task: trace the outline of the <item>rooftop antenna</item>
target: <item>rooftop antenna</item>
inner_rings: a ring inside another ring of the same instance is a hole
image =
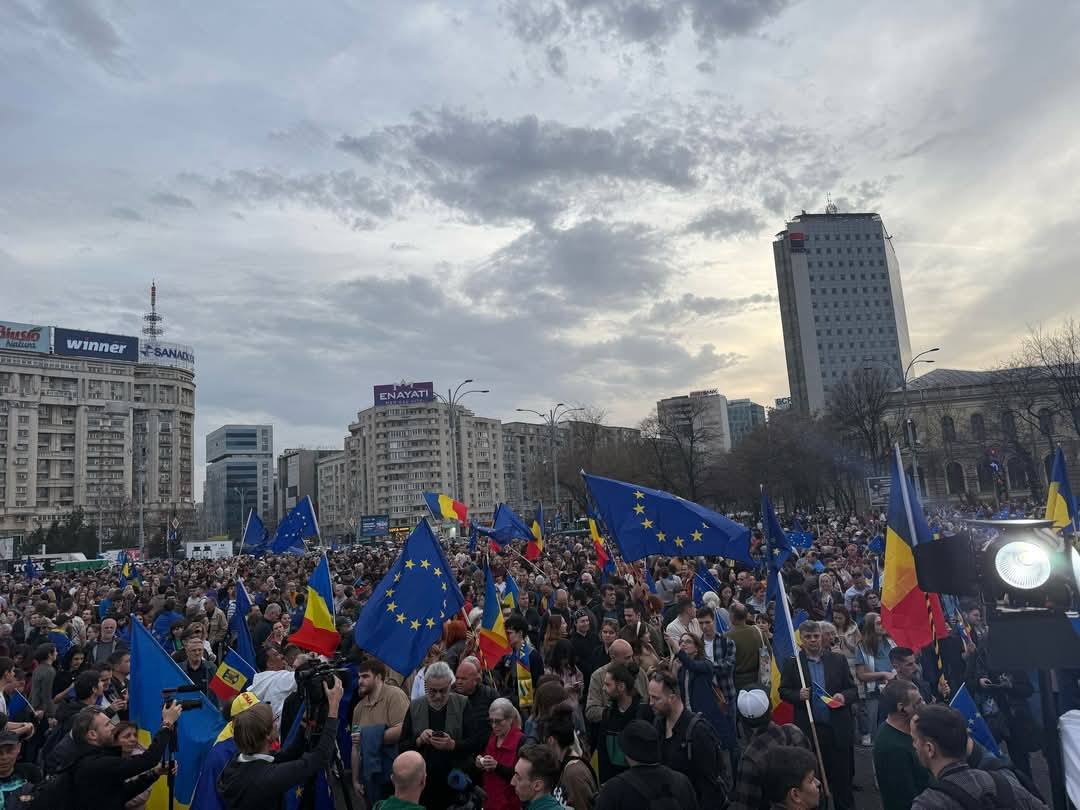
[[[826,198],[825,215],[833,215],[838,214],[838,208],[833,202],[831,198],[831,194],[827,193]]]
[[[144,326],[142,332],[149,342],[156,343],[165,332],[165,328],[163,324],[164,317],[156,311],[156,280],[152,282],[150,294],[150,311],[143,316]]]

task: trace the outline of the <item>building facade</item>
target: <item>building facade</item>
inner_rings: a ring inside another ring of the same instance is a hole
[[[319,526],[321,535],[328,538],[341,538],[355,534],[355,516],[349,512],[349,495],[348,462],[344,451],[338,451],[321,457],[316,462],[316,472]]]
[[[909,423],[908,435],[914,433],[919,489],[929,504],[977,500],[986,503],[1007,500],[1030,500],[1044,504],[1056,446],[1063,447],[1072,481],[1080,480],[1080,436],[1072,414],[1060,404],[1052,382],[1022,373],[935,369],[891,394],[884,424],[892,437],[904,436],[901,424]],[[914,481],[911,444],[904,440],[901,454],[906,470]]]
[[[195,393],[193,356],[189,350],[178,364],[158,351],[167,344],[148,343],[143,353],[136,337],[0,322],[0,537],[22,538],[81,507],[105,544],[123,536],[125,542],[137,543],[140,518],[147,538],[166,533],[175,522],[180,533],[193,530],[195,514],[193,486]]]
[[[277,460],[277,477],[276,482],[277,504],[277,521],[282,520],[295,505],[306,496],[310,497],[318,515],[318,494],[316,465],[319,460],[338,451],[326,449],[315,450],[303,448],[285,449]]]
[[[206,481],[204,491],[204,510],[208,536],[226,535],[239,540],[249,511],[253,509],[266,524],[273,524],[275,517],[273,478],[273,425],[233,425],[219,427],[206,436]]]
[[[425,491],[442,492],[465,502],[474,515],[489,516],[497,503],[504,500],[503,451],[502,425],[499,420],[475,415],[467,409],[456,405],[452,421],[449,406],[442,402],[429,399],[425,401],[378,405],[359,412],[356,421],[349,426],[350,435],[346,442],[349,496],[358,506],[356,514],[389,514],[392,528],[410,528],[429,513],[422,496]]]
[[[732,448],[737,447],[739,443],[757,427],[765,424],[766,418],[764,406],[745,398],[728,401],[728,417]]]
[[[671,438],[688,439],[700,445],[706,453],[730,452],[732,446],[727,399],[715,389],[692,391],[688,394],[663,399],[657,402],[657,417],[662,426],[662,435],[666,434]]]
[[[786,224],[773,243],[779,301],[792,405],[807,415],[824,411],[831,386],[852,371],[871,365],[892,370],[898,386],[912,354],[898,262],[892,240],[879,215],[872,213],[839,214],[830,203],[824,214],[801,214]]]

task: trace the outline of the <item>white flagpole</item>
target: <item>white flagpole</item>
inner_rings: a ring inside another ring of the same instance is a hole
[[[244,544],[247,532],[254,509],[253,508],[249,510],[249,514],[245,522],[242,534],[240,547],[237,556],[242,556]]]

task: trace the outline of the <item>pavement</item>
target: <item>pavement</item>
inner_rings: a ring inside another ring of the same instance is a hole
[[[872,749],[857,747],[855,751],[855,785],[862,789],[855,791],[856,810],[882,810],[881,799],[874,780]],[[1044,801],[1049,804],[1050,796],[1050,782],[1047,764],[1041,753],[1034,753],[1032,757],[1032,769],[1036,784],[1042,792]]]

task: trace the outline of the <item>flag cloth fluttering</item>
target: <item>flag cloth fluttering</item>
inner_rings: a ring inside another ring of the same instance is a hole
[[[36,723],[36,718],[32,717],[34,713],[32,705],[19,690],[14,690],[7,698],[8,717],[12,720],[18,720],[25,719]]]
[[[516,582],[508,570],[505,576],[505,589],[501,601],[503,606],[513,609],[518,608],[520,601],[520,592]]]
[[[788,536],[783,530],[770,500],[764,488],[762,488],[761,497],[761,507],[763,530],[769,554],[768,564],[777,568],[781,568],[788,558],[794,553]]]
[[[464,604],[464,599],[452,574],[445,554],[426,519],[421,521],[406,540],[401,553],[382,580],[376,585],[355,626],[354,637],[357,646],[375,656],[397,672],[410,673],[420,664],[431,646],[442,636],[444,622],[459,612]]]
[[[948,634],[948,630],[937,594],[927,594],[919,588],[913,547],[923,543],[934,542],[921,505],[901,466],[898,446],[895,446],[892,460],[890,500],[887,518],[886,543],[881,593],[881,617],[883,625],[897,645],[917,650]],[[931,633],[931,618],[935,629]],[[928,616],[927,599],[931,608]]]
[[[235,608],[233,615],[229,620],[228,627],[230,634],[234,636],[234,648],[237,654],[253,669],[257,660],[253,642],[247,622],[247,617],[251,607],[251,602],[243,581],[237,581],[236,587]]]
[[[251,509],[249,514],[242,538],[241,549],[254,556],[258,556],[265,552],[269,544],[269,533],[260,517]]]
[[[249,664],[236,652],[228,646],[215,674],[208,684],[208,688],[218,697],[222,706],[228,704],[251,683],[255,675],[255,668]]]
[[[590,507],[588,510],[588,524],[593,547],[597,560],[597,566],[600,570],[602,574],[607,574],[614,570],[614,564],[608,552],[602,536],[599,531],[597,517]]]
[[[484,606],[479,639],[480,658],[485,669],[492,669],[512,650],[504,626],[503,610],[490,568],[485,565],[485,576],[486,586]]]
[[[597,507],[597,511],[624,560],[634,561],[650,555],[681,556],[720,556],[750,564],[754,563],[750,553],[750,530],[707,508],[662,491],[583,473],[587,487]]]
[[[477,547],[479,538],[484,537],[488,539],[492,544],[495,544],[495,533],[492,528],[480,526],[474,522],[470,522],[469,551],[471,553],[475,552]]]
[[[1076,529],[1077,509],[1077,503],[1074,497],[1069,484],[1065,456],[1060,445],[1056,450],[1048,490],[1045,518],[1054,521],[1053,529],[1061,530],[1066,534],[1070,534]]]
[[[964,715],[971,738],[980,744],[997,758],[1002,756],[1000,749],[988,725],[979,712],[975,703],[967,689],[966,685],[962,685],[957,691],[949,705]]]
[[[693,583],[693,596],[696,606],[700,608],[704,606],[703,598],[705,593],[711,591],[719,597],[721,590],[721,586],[706,566],[703,560],[699,560]]]
[[[531,535],[526,550],[525,557],[530,561],[534,561],[540,557],[544,548],[543,530],[544,526],[542,503],[537,505],[537,510],[531,528]]]
[[[531,541],[534,537],[532,529],[505,503],[498,503],[493,518],[493,540],[501,548],[514,540],[522,540]]]
[[[337,649],[341,641],[335,622],[333,591],[327,557],[325,552],[320,559],[308,582],[305,612],[299,629],[288,637],[288,642],[326,656],[332,656]]]
[[[145,628],[132,616],[131,670],[129,684],[129,718],[138,728],[140,745],[149,747],[153,736],[161,726],[162,690],[192,685],[191,681]],[[178,744],[175,754],[178,767],[175,782],[176,807],[185,809],[190,806],[204,759],[225,724],[220,712],[199,692],[183,694],[184,699],[200,699],[202,708],[183,711],[177,725]],[[155,782],[146,806],[149,810],[168,810],[168,789],[164,775]]]
[[[434,519],[440,523],[446,520],[458,520],[463,526],[467,524],[467,515],[468,511],[466,505],[448,496],[432,492],[424,492],[423,497]]]
[[[304,496],[289,512],[284,520],[280,521],[270,546],[274,554],[285,553],[303,555],[305,551],[305,539],[309,537],[318,537],[319,529],[310,496]]]

